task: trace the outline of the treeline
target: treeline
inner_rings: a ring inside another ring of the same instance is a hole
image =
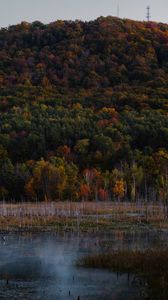
[[[120,113],[114,108],[103,107],[102,109],[84,108],[79,103],[70,108],[35,103],[35,106],[30,108],[26,103],[24,107],[14,107],[0,115],[1,132],[0,137],[1,142],[0,153],[0,192],[1,198],[18,200],[25,199],[53,199],[89,200],[130,199],[134,200],[139,199],[154,200],[163,198],[167,200],[168,186],[168,119],[165,113],[153,110],[145,110],[139,113],[134,111],[124,111]]]
[[[47,200],[45,201],[68,200],[74,201],[83,200],[107,201],[112,200],[125,200],[138,201],[142,200],[149,201],[155,201],[162,200],[167,206],[168,184],[168,152],[161,150],[155,153],[151,156],[147,155],[143,157],[140,152],[136,151],[132,165],[125,162],[121,163],[120,167],[110,170],[101,171],[97,168],[87,168],[80,172],[76,164],[66,161],[65,157],[69,156],[69,149],[65,146],[62,150],[63,158],[51,155],[47,160],[41,159],[37,161],[31,160],[13,165],[2,147],[0,151],[2,161],[1,162],[0,178],[1,182],[0,191],[1,198],[4,200],[10,199],[17,200]]]
[[[58,21],[48,25],[37,22],[30,24],[24,22],[19,25],[0,30],[0,199],[12,200],[97,200],[101,201],[117,199],[134,201],[139,199],[152,200],[164,200],[167,204],[168,194],[168,47],[168,25],[124,20],[110,17],[106,18],[102,17],[92,22],[71,21]]]

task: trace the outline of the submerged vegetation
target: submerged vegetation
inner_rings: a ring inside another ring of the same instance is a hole
[[[110,253],[106,253],[93,255],[86,257],[79,261],[78,265],[93,268],[102,268],[109,269],[115,272],[120,273],[134,274],[135,276],[132,282],[138,284],[140,288],[145,287],[146,296],[141,299],[149,299],[166,300],[168,297],[168,248],[164,249],[152,249],[143,251],[137,250],[132,250],[114,251]]]
[[[168,61],[167,53],[168,35],[168,25],[149,22],[138,22],[109,17],[105,18],[101,17],[91,22],[74,21],[57,21],[48,25],[37,22],[31,24],[24,22],[18,25],[0,29],[0,198],[6,200],[24,201],[31,200],[101,200],[127,200],[163,201],[166,208],[168,201]]]

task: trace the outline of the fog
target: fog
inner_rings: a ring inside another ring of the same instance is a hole
[[[53,299],[62,300],[67,299],[94,300],[112,299],[125,300],[137,295],[137,286],[129,285],[127,275],[119,276],[111,272],[103,270],[87,269],[76,266],[76,262],[79,258],[91,253],[105,252],[109,249],[136,248],[161,245],[165,239],[165,234],[160,235],[158,240],[158,233],[141,232],[139,233],[135,232],[129,233],[116,231],[113,235],[107,236],[94,236],[66,234],[64,235],[51,234],[29,235],[9,235],[4,238],[1,237],[0,250],[0,299],[33,299]]]

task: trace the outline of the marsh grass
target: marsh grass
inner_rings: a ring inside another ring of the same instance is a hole
[[[154,226],[159,228],[168,227],[168,219],[165,217],[163,205],[158,203],[149,203],[147,207],[144,203],[116,202],[70,202],[53,202],[31,203],[19,203],[15,204],[11,203],[0,203],[0,230],[9,230],[11,231],[16,229],[29,230],[58,230],[89,231],[109,231],[118,228],[124,229],[139,225],[146,226]]]
[[[112,269],[113,271],[120,272],[129,273],[129,272],[146,274],[152,272],[152,274],[164,273],[168,272],[168,249],[160,250],[162,249],[151,249],[143,251],[138,250],[134,251],[130,250],[116,251],[112,251],[111,253],[107,253],[92,255],[86,257],[81,260],[81,264],[87,267],[91,267],[98,268],[96,267]]]
[[[80,266],[90,268],[105,268],[117,273],[122,273],[133,274],[139,278],[140,287],[144,286],[147,292],[147,297],[144,299],[148,299],[155,300],[153,299],[162,300],[168,300],[168,249],[164,249],[151,249],[143,251],[124,250],[122,251],[112,251],[111,253],[99,254],[88,256],[81,259],[77,264]]]

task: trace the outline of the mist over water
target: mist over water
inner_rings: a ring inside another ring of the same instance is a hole
[[[76,262],[79,258],[91,253],[105,252],[109,249],[137,248],[145,248],[157,245],[162,245],[167,237],[167,233],[162,233],[158,240],[158,232],[146,232],[132,233],[117,231],[111,236],[90,236],[85,235],[81,236],[71,234],[59,235],[50,234],[30,235],[7,235],[4,242],[1,238],[0,249],[0,299],[50,299],[65,300],[77,299],[79,295],[81,300],[117,299],[119,300],[138,299],[138,291],[136,286],[130,283],[131,279],[124,275],[119,276],[109,271],[93,269],[87,269],[76,266]]]

